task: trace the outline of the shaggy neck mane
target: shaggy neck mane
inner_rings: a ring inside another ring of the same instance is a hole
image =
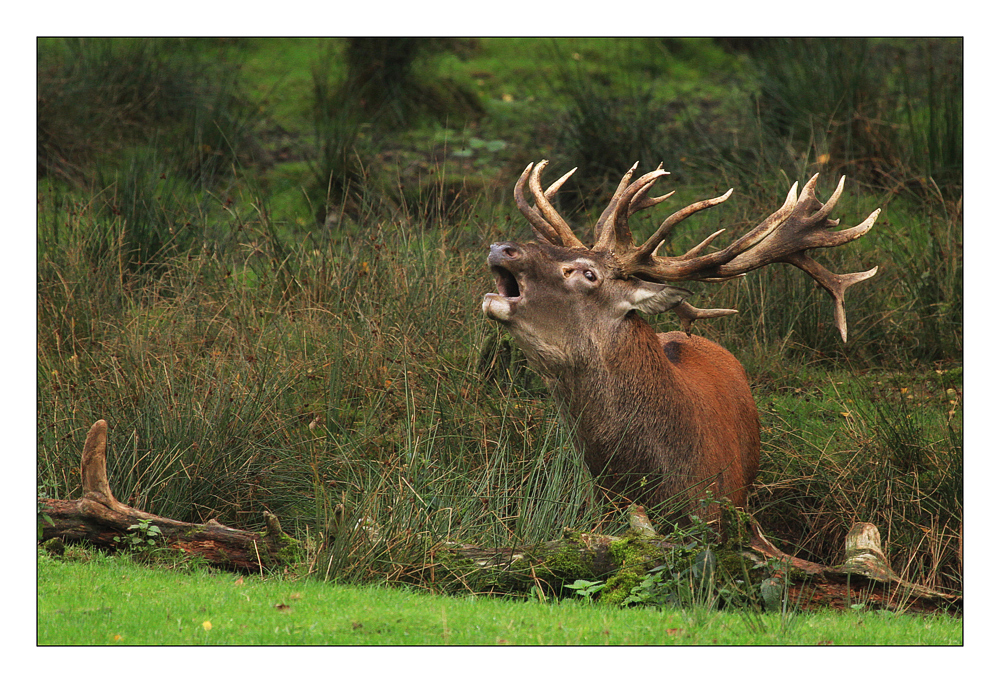
[[[654,470],[653,454],[644,449],[645,444],[662,439],[664,426],[688,424],[690,408],[682,378],[664,352],[661,342],[650,325],[636,314],[629,314],[622,322],[621,327],[599,354],[586,363],[559,373],[550,386],[575,434],[577,442],[592,472],[604,471],[612,460],[618,461],[614,467]]]

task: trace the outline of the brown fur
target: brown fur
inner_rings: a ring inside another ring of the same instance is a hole
[[[643,319],[633,315],[629,329],[611,349],[604,363],[594,363],[552,383],[552,388],[572,423],[587,466],[600,484],[621,497],[644,506],[676,520],[697,508],[699,498],[709,489],[716,498],[728,497],[737,507],[744,507],[758,469],[760,445],[758,414],[742,366],[729,352],[707,339],[678,332],[657,335]],[[718,511],[713,505],[706,511],[711,516]]]
[[[726,497],[743,508],[758,468],[760,441],[758,414],[742,366],[729,352],[707,339],[678,332],[659,334],[634,310],[637,292],[659,296],[653,285],[619,277],[601,259],[544,245],[508,243],[494,246],[490,259],[501,294],[486,295],[483,311],[509,328],[535,369],[545,377],[574,432],[579,449],[596,481],[615,497],[645,505],[654,518],[680,521],[698,509],[698,501],[708,489],[717,498]],[[592,271],[600,276],[595,280],[581,278],[576,272]],[[709,507],[707,515],[717,515],[717,506]],[[664,293],[686,296],[682,289]],[[662,305],[676,305],[677,298]]]

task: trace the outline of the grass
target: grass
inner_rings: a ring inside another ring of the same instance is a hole
[[[761,614],[748,630],[740,615],[690,610],[622,610],[576,600],[539,602],[478,597],[456,598],[407,589],[332,584],[313,580],[243,577],[197,569],[174,571],[135,564],[128,557],[97,557],[85,563],[40,558],[38,596],[38,645],[665,645],[962,645],[962,621],[947,616],[924,616],[864,611],[801,613],[793,615]]]
[[[753,56],[729,54],[712,41],[483,39],[472,53],[439,53],[420,64],[425,79],[437,74],[476,88],[488,115],[453,127],[439,121],[378,136],[350,119],[337,130],[335,89],[343,78],[343,41],[273,40],[189,41],[158,53],[153,44],[135,52],[153,66],[218,56],[227,120],[244,123],[246,147],[233,146],[226,171],[194,175],[190,141],[212,126],[172,115],[178,108],[147,102],[125,129],[150,135],[101,147],[102,111],[125,117],[135,110],[73,104],[88,114],[68,122],[51,106],[43,146],[70,163],[42,167],[37,196],[37,485],[57,498],[79,495],[79,451],[86,429],[99,417],[110,421],[110,483],[121,500],[159,515],[254,528],[268,509],[293,533],[314,543],[342,504],[352,519],[375,519],[390,540],[384,553],[372,553],[350,538],[308,561],[326,579],[426,584],[426,577],[407,575],[395,557],[421,557],[430,539],[447,536],[485,545],[507,545],[549,539],[564,526],[617,533],[624,517],[604,508],[540,384],[516,349],[480,313],[478,302],[493,285],[483,264],[486,244],[528,235],[512,213],[511,182],[529,160],[548,156],[566,168],[574,163],[567,139],[588,140],[566,117],[574,93],[553,85],[568,68],[584,74],[612,101],[639,92],[653,111],[668,111],[666,149],[679,171],[663,184],[679,194],[654,216],[632,220],[640,236],[681,204],[737,188],[731,201],[682,225],[667,248],[677,254],[721,226],[740,233],[774,209],[793,182],[822,169],[821,198],[836,182],[819,148],[793,135],[783,140],[750,113]],[[850,181],[838,208],[845,225],[857,223],[878,205],[884,213],[862,242],[819,257],[838,273],[880,266],[878,277],[850,291],[850,342],[844,347],[830,328],[830,303],[801,273],[777,266],[724,286],[696,286],[698,307],[738,307],[741,315],[697,325],[696,331],[729,347],[747,368],[765,425],[763,467],[751,506],[787,549],[821,562],[837,562],[846,530],[857,520],[877,519],[895,569],[910,579],[956,591],[962,587],[962,218],[960,184],[935,193],[932,170],[955,153],[942,143],[920,173],[900,173],[898,186]],[[73,70],[43,43],[39,91],[60,101],[78,92],[73,78],[46,80],[53,73],[91,80],[103,72],[85,59]],[[955,111],[936,111],[916,93],[907,100],[912,123],[954,128]],[[95,116],[89,147],[66,146],[59,134]],[[908,87],[919,91],[923,71],[915,71]]]

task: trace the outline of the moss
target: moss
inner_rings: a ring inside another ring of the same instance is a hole
[[[581,532],[565,529],[561,540],[544,544],[537,549],[544,560],[537,559],[537,555],[530,550],[525,551],[524,555],[512,564],[510,571],[514,576],[525,577],[525,588],[537,585],[536,581],[548,585],[555,590],[560,589],[563,584],[580,579],[591,579],[596,578],[594,571],[595,554],[586,547]]]
[[[63,556],[65,552],[66,547],[62,539],[58,537],[54,537],[47,540],[42,543],[41,546],[48,554],[55,556]]]
[[[303,555],[301,542],[286,534],[282,533],[278,539],[277,561],[280,566],[289,566],[298,562]]]
[[[662,558],[662,552],[658,547],[651,543],[649,538],[638,532],[630,531],[626,536],[609,544],[609,554],[620,568],[615,574],[608,579],[600,595],[600,601],[606,604],[620,605],[630,594],[632,589],[640,584],[648,571],[654,566],[656,560]]]
[[[724,577],[734,580],[739,580],[743,579],[745,574],[749,575],[753,578],[753,571],[752,567],[744,556],[738,551],[727,548],[716,548],[716,557],[718,572]]]
[[[561,540],[542,544],[533,548],[526,548],[509,565],[495,568],[486,567],[454,550],[444,549],[435,552],[435,559],[441,570],[435,576],[435,587],[447,591],[455,590],[472,591],[494,590],[517,593],[528,592],[539,583],[555,591],[560,589],[566,583],[581,579],[595,579],[594,566],[595,554],[587,549],[581,532],[565,529]]]
[[[624,601],[631,593],[632,589],[640,584],[643,578],[644,574],[630,569],[620,571],[610,578],[606,583],[600,594],[599,601],[605,604],[618,605],[622,605]]]
[[[533,583],[530,572],[530,563],[521,557],[514,561],[509,568],[493,568],[481,566],[476,560],[465,557],[456,550],[440,549],[433,554],[436,564],[434,588],[446,592],[481,592],[489,590],[498,590],[504,592],[526,592]]]

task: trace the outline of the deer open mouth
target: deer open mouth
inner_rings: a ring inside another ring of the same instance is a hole
[[[512,272],[502,266],[492,265],[491,269],[497,286],[497,293],[489,293],[485,295],[482,305],[482,309],[487,316],[502,323],[507,323],[511,321],[517,304],[522,300],[522,293],[520,285]]]
[[[518,298],[522,295],[516,278],[510,271],[501,266],[492,266],[491,268],[500,296],[511,299]]]

